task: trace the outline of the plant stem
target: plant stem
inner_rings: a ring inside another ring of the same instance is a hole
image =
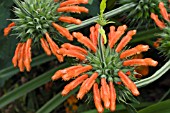
[[[141,87],[143,87],[155,81],[165,74],[170,68],[170,60],[168,61],[163,65],[165,66],[163,66],[158,70],[151,76],[149,77],[136,82],[135,81],[136,86],[140,88]]]
[[[104,17],[107,19],[116,15],[122,12],[124,12],[132,8],[137,4],[133,3],[128,3],[130,4],[126,4],[120,7],[110,11],[104,14]],[[67,27],[69,31],[77,30],[78,29],[83,28],[94,23],[98,20],[98,18],[100,17],[96,16],[95,17],[88,19],[82,22],[82,24],[78,25],[68,25]]]

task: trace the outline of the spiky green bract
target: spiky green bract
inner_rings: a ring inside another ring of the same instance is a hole
[[[59,6],[59,2],[54,2],[54,0],[26,0],[22,1],[18,0],[14,0],[14,1],[18,7],[14,7],[14,12],[16,16],[16,19],[12,19],[13,23],[14,21],[16,25],[13,30],[16,32],[17,37],[21,38],[21,41],[24,42],[29,38],[30,38],[34,39],[34,43],[35,42],[39,41],[40,38],[42,38],[44,33],[48,32],[53,31],[53,29],[51,25],[52,22],[57,22],[58,19],[61,14],[62,16],[62,13],[57,13],[56,10]]]
[[[137,80],[134,75],[135,75],[134,68],[135,67],[131,67],[127,66],[126,67],[122,65],[122,62],[128,59],[120,59],[120,56],[121,52],[119,53],[115,51],[115,48],[111,49],[108,45],[107,49],[103,44],[103,50],[102,54],[99,48],[96,53],[94,53],[88,52],[88,55],[86,57],[86,62],[83,62],[82,65],[92,65],[93,69],[90,71],[86,73],[90,75],[93,74],[95,72],[97,72],[99,75],[98,79],[97,77],[97,82],[100,82],[100,79],[104,77],[105,78],[106,78],[108,82],[111,81],[113,81],[116,91],[117,95],[117,100],[120,102],[126,103],[128,101],[134,102],[138,103],[138,102],[133,96],[131,92],[122,84],[117,84],[121,81],[118,75],[118,71],[121,70],[125,73],[129,71],[130,71],[131,74],[128,76],[132,81],[136,81]],[[104,60],[101,59],[101,56],[105,57],[104,58]],[[122,52],[124,51],[123,49]]]
[[[164,28],[162,33],[161,34],[157,34],[162,38],[160,42],[160,47],[159,45],[158,49],[162,54],[163,52],[163,56],[164,55],[168,58],[170,58],[170,26],[169,28],[170,24],[169,22],[168,25]]]
[[[109,81],[111,80],[115,80],[113,81],[117,82],[121,81],[118,76],[117,72],[120,70],[121,70],[125,73],[129,71],[133,74],[131,76],[135,75],[133,73],[134,67],[124,66],[122,65],[123,61],[128,60],[126,59],[120,59],[119,56],[120,58],[120,53],[115,52],[115,49],[110,49],[112,48],[108,47],[107,48],[103,46],[103,55],[101,55],[101,53],[99,49],[98,49],[96,53],[94,53],[88,52],[88,55],[86,56],[87,60],[86,64],[92,65],[94,71],[98,72],[98,73],[100,77],[104,77],[108,79]],[[104,56],[104,60],[102,60],[101,61],[100,56]]]
[[[153,23],[152,19],[150,18],[150,14],[153,13],[159,14],[157,13],[159,13],[159,9],[158,5],[160,1],[162,1],[166,4],[164,5],[167,6],[167,1],[169,0],[164,1],[166,0],[119,0],[119,3],[123,5],[129,3],[134,2],[132,3],[136,3],[136,7],[135,7],[132,9],[124,13],[125,14],[121,15],[125,17],[126,24],[127,22],[130,26],[134,26],[138,27],[143,24],[147,26],[146,27],[150,25],[152,23]]]

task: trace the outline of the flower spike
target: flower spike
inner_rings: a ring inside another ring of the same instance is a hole
[[[130,78],[135,77],[135,67],[139,65],[146,66],[155,66],[159,63],[150,58],[140,59],[133,59],[133,55],[143,52],[147,51],[150,47],[147,45],[139,45],[131,49],[126,50],[125,46],[127,46],[128,42],[131,40],[132,36],[136,34],[136,30],[130,30],[122,39],[122,36],[127,28],[127,26],[125,25],[118,27],[117,31],[115,31],[115,27],[113,26],[110,27],[110,32],[108,36],[109,37],[109,41],[106,46],[101,39],[103,38],[99,31],[102,26],[97,24],[94,26],[90,27],[90,38],[86,37],[82,33],[78,32],[72,32],[73,37],[77,39],[80,43],[84,45],[88,48],[87,50],[77,46],[67,43],[63,44],[57,52],[64,56],[66,55],[72,57],[76,57],[80,61],[77,63],[81,65],[81,67],[74,68],[73,66],[62,70],[59,70],[53,75],[52,80],[56,80],[61,77],[65,82],[74,78],[74,80],[70,84],[66,85],[62,93],[63,96],[67,95],[69,92],[81,84],[81,86],[77,94],[77,99],[82,99],[86,93],[90,92],[92,87],[94,103],[98,112],[102,113],[105,107],[111,111],[115,111],[116,107],[116,98],[119,102],[123,101],[125,102],[128,100],[133,102],[132,95],[137,96],[140,94],[136,86]],[[124,72],[128,72],[125,75]],[[89,77],[86,76],[87,73]],[[135,82],[135,80],[137,79],[133,78]],[[121,41],[117,40],[121,39]],[[117,42],[121,42],[117,44]],[[83,55],[83,57],[80,56]]]
[[[15,5],[19,7],[14,7],[13,13],[14,12],[16,18],[12,19],[9,19],[13,22],[7,26],[4,30],[4,36],[7,36],[10,32],[14,31],[17,32],[18,37],[22,43],[22,46],[19,43],[12,61],[15,67],[18,66],[23,73],[25,67],[27,71],[31,71],[30,61],[31,63],[31,45],[28,45],[27,41],[30,40],[27,38],[31,36],[32,43],[40,43],[45,53],[50,56],[52,54],[57,57],[57,58],[59,62],[63,62],[64,60],[62,55],[57,53],[57,49],[58,51],[59,49],[57,42],[53,41],[56,40],[54,29],[60,34],[64,37],[71,41],[73,40],[73,36],[72,36],[67,28],[64,28],[69,24],[80,24],[83,22],[79,19],[68,16],[69,14],[73,12],[77,13],[81,13],[83,12],[88,13],[88,9],[87,8],[78,6],[80,4],[88,4],[88,0],[54,0],[48,1],[50,0],[44,0],[24,1],[20,2],[20,0],[16,0]],[[33,8],[29,6],[31,6],[36,6]],[[24,50],[23,46],[26,46]],[[54,34],[52,35],[50,37],[50,34]],[[20,6],[24,6],[25,7],[20,7]],[[46,7],[41,7],[44,6]],[[75,53],[78,54],[80,53]]]
[[[164,21],[160,21],[158,18],[158,15],[154,14],[155,13],[151,13],[150,17],[151,15],[151,17],[159,28],[162,30],[162,33],[158,34],[161,38],[158,38],[156,42],[155,41],[154,45],[161,53],[167,57],[170,57],[170,53],[169,49],[170,51],[169,47],[170,48],[169,44],[170,42],[169,37],[169,33],[170,25],[169,27],[170,23],[169,25],[170,19],[170,15],[167,11],[164,5],[167,5],[162,2],[160,2],[159,5],[160,12],[163,18],[162,20],[164,19]],[[169,0],[168,2],[170,3]],[[168,8],[170,8],[169,6]]]

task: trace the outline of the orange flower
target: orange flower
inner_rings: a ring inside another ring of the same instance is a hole
[[[126,87],[128,87],[129,90],[131,90],[132,94],[136,96],[138,96],[140,94],[136,86],[124,73],[120,70],[118,73],[119,76],[122,81]]]
[[[127,28],[127,26],[125,25],[121,26],[120,25],[115,33],[113,33],[114,36],[109,36],[111,37],[109,41],[109,45],[111,49],[116,43],[119,39],[124,33]],[[112,34],[111,34],[111,35],[112,35]]]
[[[57,45],[53,39],[54,37],[54,33],[53,28],[57,30],[59,34],[71,41],[73,40],[73,36],[70,33],[68,29],[64,27],[64,23],[73,24],[80,24],[82,23],[80,19],[78,19],[68,16],[64,16],[66,15],[70,15],[67,13],[73,13],[71,12],[80,13],[88,13],[88,9],[82,6],[83,7],[77,6],[80,4],[87,4],[89,0],[77,0],[61,1],[57,0],[51,1],[42,1],[44,2],[40,1],[31,2],[25,3],[26,2],[21,2],[21,4],[17,4],[20,2],[15,2],[17,7],[18,6],[24,5],[23,9],[21,9],[21,7],[14,8],[14,11],[16,19],[10,19],[16,23],[13,22],[7,26],[8,27],[4,29],[4,36],[7,36],[11,30],[13,30],[17,32],[19,38],[21,38],[22,46],[19,43],[16,49],[15,54],[12,61],[15,67],[18,65],[20,69],[21,73],[22,71],[23,73],[25,66],[27,71],[31,71],[31,45],[32,41],[34,43],[40,42],[43,49],[47,55],[51,55],[51,53],[56,56],[59,62],[63,62],[63,60],[64,60],[62,55],[58,53],[59,49],[58,45]],[[85,56],[78,53],[78,52],[74,51],[71,55],[69,51],[67,51],[69,57],[70,56],[79,55],[79,58],[83,60],[85,59]],[[31,36],[31,44],[29,41],[28,41],[30,38],[27,37]],[[30,6],[36,6],[33,10]],[[82,51],[87,53],[85,50],[81,49]],[[77,50],[79,48],[73,48]],[[47,7],[51,7],[52,8],[45,8]],[[46,7],[42,7],[42,6],[46,6]],[[37,13],[34,12],[37,11]]]
[[[155,66],[153,67],[157,66],[158,62],[153,60],[150,58],[146,58],[144,59],[137,59],[127,60],[123,62],[123,65],[126,66],[132,66],[136,65],[141,66]]]
[[[114,112],[116,108],[116,100],[121,101],[131,100],[131,96],[138,96],[139,92],[136,86],[130,78],[135,75],[134,71],[135,71],[134,67],[137,65],[148,66],[156,66],[158,63],[150,58],[140,59],[132,59],[131,55],[132,56],[139,53],[147,51],[150,47],[147,45],[139,45],[131,49],[124,50],[124,48],[132,38],[132,36],[136,34],[136,30],[132,30],[127,33],[122,39],[119,44],[116,44],[124,33],[127,28],[126,25],[120,26],[115,32],[115,27],[113,26],[110,27],[109,40],[107,47],[106,48],[101,39],[101,42],[97,42],[98,38],[102,39],[102,35],[98,35],[100,27],[97,23],[97,25],[90,27],[90,38],[83,36],[83,34],[79,32],[73,32],[73,36],[81,43],[88,48],[88,50],[66,43],[61,46],[63,47],[58,50],[58,54],[66,55],[71,57],[75,57],[80,60],[81,67],[77,67],[77,68],[66,71],[68,68],[61,70],[57,71],[52,78],[52,80],[59,79],[57,78],[62,77],[66,82],[72,78],[76,78],[70,84],[66,85],[61,95],[67,95],[69,92],[82,83],[82,84],[77,95],[77,99],[82,99],[91,89],[93,86],[93,96],[95,105],[98,112],[102,113],[104,108],[109,109]],[[124,72],[129,72],[129,75],[124,74]],[[83,58],[79,57],[83,54]],[[116,45],[118,47],[112,47]],[[119,95],[120,91],[122,93]],[[89,78],[86,77],[89,76]],[[115,94],[118,93],[118,95]],[[74,66],[70,67],[71,68]]]
[[[76,46],[73,45],[68,43],[65,43],[60,46],[63,48],[65,48],[69,50],[73,50],[81,53],[87,55],[87,51],[84,49],[80,47]]]
[[[101,92],[103,96],[102,95],[103,98],[102,99],[104,103],[105,108],[108,109],[110,108],[110,88],[109,90],[108,85],[105,78],[103,78],[101,79],[101,83],[102,87],[101,85],[102,89]]]
[[[69,1],[62,2],[60,5],[60,7],[68,6],[69,5],[82,4],[87,4],[88,2],[88,0],[67,0]]]
[[[89,75],[85,74],[81,76],[76,79],[64,87],[64,89],[61,94],[63,95],[63,96],[68,94],[69,92],[75,88],[80,84],[86,79],[89,77],[87,76]]]
[[[61,18],[60,16],[58,20],[63,22],[77,24],[81,24],[82,23],[80,19],[76,19],[72,17],[65,16],[61,16]]]
[[[9,24],[4,30],[4,36],[7,36],[10,32],[13,26],[15,26],[15,23],[13,22]]]
[[[93,96],[95,105],[98,112],[101,113],[105,110],[104,109],[101,103],[101,99],[98,87],[98,85],[96,82],[93,86]]]
[[[164,22],[163,22],[158,19],[158,15],[157,15],[153,13],[151,13],[151,18],[155,21],[156,25],[162,29],[166,27],[165,26]]]
[[[73,35],[76,39],[77,37],[78,42],[82,43],[83,44],[93,51],[96,52],[96,47],[95,46],[91,41],[91,40],[84,36],[82,36],[84,35],[79,32],[73,32]]]
[[[148,51],[149,47],[148,45],[137,45],[136,47],[132,48],[121,53],[120,56],[121,59],[131,56],[135,55],[136,54],[140,54],[141,52]]]
[[[16,51],[15,49],[15,54],[12,60],[12,62],[15,68],[18,64],[18,66],[21,72],[23,72],[25,67],[27,68],[25,69],[29,72],[31,69],[31,68],[30,64],[32,60],[31,59],[31,46],[32,40],[33,39],[29,38],[26,43],[19,43],[17,46]]]
[[[164,7],[164,3],[162,2],[160,2],[159,5],[160,12],[164,19],[169,22],[170,21],[169,17],[169,13],[168,15],[166,8]],[[153,13],[151,13],[151,17],[155,22],[157,26],[161,29],[165,28],[165,23],[161,21],[158,19],[158,15],[157,15]]]
[[[162,38],[158,38],[153,44],[154,47],[157,48],[160,46],[160,41],[161,43]]]
[[[76,6],[67,6],[63,7],[59,7],[57,10],[57,12],[67,12],[78,13],[85,12],[83,13],[88,13],[88,9],[84,7]]]
[[[95,82],[96,78],[98,77],[98,73],[94,72],[96,73],[94,73],[89,77],[91,78],[85,79],[87,80],[82,83],[85,83],[81,85],[83,86],[81,86],[79,91],[77,95],[78,100],[79,99],[82,99],[86,93],[88,93],[92,87]]]
[[[110,109],[112,112],[115,111],[116,107],[116,92],[114,87],[113,82],[110,81],[109,83],[110,91]]]

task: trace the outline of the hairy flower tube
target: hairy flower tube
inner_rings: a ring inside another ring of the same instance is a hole
[[[17,46],[14,57],[13,57],[12,61],[15,67],[16,67],[17,65],[22,73],[26,67],[26,71],[30,71],[31,67],[30,65],[31,61],[31,44],[34,43],[40,43],[43,49],[47,55],[51,55],[51,54],[55,55],[60,62],[64,61],[63,60],[63,56],[57,53],[57,51],[59,48],[57,44],[54,41],[60,34],[65,37],[72,42],[73,38],[73,37],[69,32],[64,26],[67,24],[81,24],[81,20],[79,19],[74,18],[70,16],[70,13],[88,13],[88,9],[84,7],[80,6],[77,5],[82,4],[87,4],[89,0],[65,0],[61,1],[47,0],[26,0],[22,1],[18,0],[14,0],[14,3],[19,7],[14,7],[14,14],[16,15],[16,19],[8,19],[12,21],[12,23],[8,25],[8,27],[4,29],[4,36],[6,36],[11,32],[9,31],[13,30],[13,35],[16,35],[18,39],[19,38],[21,39],[19,44]]]
[[[170,48],[169,50],[170,46],[170,37],[169,39],[170,33],[170,18],[168,13],[165,7],[163,2],[160,2],[159,4],[160,12],[162,16],[164,19],[164,21],[159,19],[158,17],[159,16],[154,13],[151,13],[151,17],[159,28],[162,30],[162,31],[163,32],[158,35],[162,38],[160,38],[154,43],[154,46],[158,48],[158,51],[159,49],[161,53],[162,52],[165,56],[170,57],[170,50],[169,52]]]
[[[79,61],[71,66],[67,68],[59,70],[51,77],[53,81],[61,78],[65,81],[73,80],[65,86],[61,94],[64,96],[68,94],[72,90],[80,85],[81,85],[77,96],[78,99],[82,99],[89,91],[93,92],[94,103],[98,112],[101,113],[103,112],[104,108],[110,109],[110,111],[115,111],[116,105],[116,98],[120,102],[126,103],[128,99],[133,102],[137,100],[132,95],[137,96],[140,94],[136,86],[133,81],[137,80],[134,76],[136,72],[134,72],[136,66],[155,66],[159,63],[150,58],[140,59],[133,59],[132,56],[139,53],[147,51],[150,47],[147,45],[138,45],[135,47],[128,50],[126,46],[132,38],[132,36],[136,34],[136,30],[128,31],[126,35],[122,37],[127,27],[126,25],[119,26],[116,31],[114,26],[110,26],[110,32],[108,35],[108,44],[103,44],[103,36],[100,31],[102,27],[97,24],[90,28],[90,38],[86,37],[82,33],[78,32],[73,32],[73,37],[77,39],[77,41],[83,44],[86,48],[86,49],[67,43],[63,44],[58,51],[59,54],[70,57],[74,57]],[[130,72],[130,75],[125,73]]]

